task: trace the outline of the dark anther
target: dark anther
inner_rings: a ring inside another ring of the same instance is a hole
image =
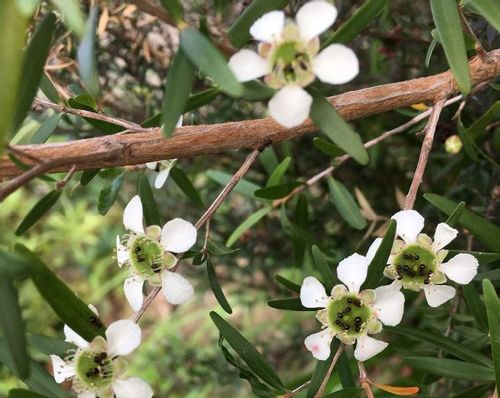
[[[146,257],[141,254],[136,254],[137,261],[140,262],[144,262],[146,259]]]
[[[414,260],[419,260],[419,255],[417,254],[414,255]]]
[[[404,259],[408,260],[413,259],[413,256],[409,255],[411,254],[405,253],[403,256]]]
[[[358,332],[360,332],[361,328],[359,325],[356,325],[355,327],[355,331]]]
[[[403,268],[404,271],[408,271],[409,270],[409,266],[408,265],[404,265]]]
[[[361,323],[362,320],[361,317],[357,316],[359,317],[356,317],[354,321],[356,322],[354,323]]]
[[[337,317],[341,319],[342,317],[343,319],[343,315],[342,312],[338,312],[340,313],[337,313]]]
[[[396,269],[397,269],[398,272],[401,272],[402,268],[402,266],[401,265],[397,265]]]
[[[400,280],[404,277],[402,275],[398,273],[397,275],[397,279]]]
[[[346,331],[350,329],[350,326],[348,325],[344,325],[344,328]]]
[[[335,322],[336,325],[340,325],[341,323],[340,319],[336,319]]]
[[[352,298],[348,298],[347,301],[347,303],[351,304],[353,301],[353,299]]]
[[[425,275],[425,271],[423,270],[419,270],[419,276],[424,276]]]
[[[94,356],[94,359],[93,359],[96,364],[103,365],[103,362],[106,357],[107,357],[107,353],[106,352],[102,352]]]
[[[425,270],[426,266],[425,264],[420,264],[419,269],[421,270]]]
[[[89,377],[97,376],[99,373],[99,369],[97,368],[91,368],[85,373],[86,377],[91,378]]]
[[[345,308],[344,311],[347,313],[351,311],[351,306],[350,308],[349,306]]]
[[[134,251],[136,254],[141,252],[142,250],[143,249],[139,246],[136,246],[134,250]]]
[[[151,263],[151,268],[154,273],[158,273],[161,272],[161,262],[157,260],[153,260],[152,265]]]
[[[428,275],[431,276],[433,275],[433,272],[432,271],[428,271]]]
[[[358,300],[356,300],[353,302],[355,306],[360,307],[361,306],[361,302]]]
[[[424,284],[427,284],[425,285],[429,284],[429,279],[424,279]]]

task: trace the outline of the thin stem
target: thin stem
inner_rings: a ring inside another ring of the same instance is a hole
[[[280,398],[291,398],[298,394],[307,388],[311,383],[311,381],[309,380],[301,385],[295,389],[280,396]]]
[[[360,383],[366,394],[368,398],[375,398],[371,389],[368,377],[367,378],[367,373],[365,368],[363,362],[358,362],[359,373],[360,373],[359,379]]]
[[[461,5],[459,8],[459,13],[461,20],[463,28],[466,30],[473,39],[475,43],[475,48],[476,52],[479,56],[479,57],[483,58],[485,57],[487,53],[486,51],[479,40],[469,24],[463,13],[463,8]]]
[[[326,388],[328,382],[336,364],[342,353],[345,347],[346,346],[342,343],[341,343],[338,348],[335,354],[331,364],[319,388],[314,397],[315,398],[321,398],[323,395]]]
[[[64,178],[56,183],[56,189],[60,190],[61,189],[65,187],[75,172],[76,170],[76,165],[72,165],[74,166],[72,167]]]
[[[434,105],[426,128],[424,140],[421,149],[418,162],[415,171],[410,188],[406,197],[404,209],[412,209],[414,205],[419,187],[420,187],[428,160],[430,151],[431,150],[437,125],[440,115],[445,103],[445,98],[436,101]]]

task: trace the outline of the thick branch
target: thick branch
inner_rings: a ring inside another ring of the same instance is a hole
[[[50,171],[68,171],[74,163],[79,170],[130,165],[165,159],[179,158],[246,148],[254,149],[263,142],[274,143],[295,138],[318,130],[309,120],[297,128],[289,129],[283,128],[270,118],[210,125],[187,126],[178,128],[172,138],[166,140],[159,129],[150,133],[119,134],[62,143],[18,146],[17,149],[43,160],[64,159],[63,165],[56,166]],[[345,93],[330,98],[331,102],[345,119],[352,120],[370,115],[448,96],[458,91],[456,84],[449,71],[434,76],[378,86]],[[494,50],[481,59],[477,57],[470,61],[471,81],[475,84],[492,79],[500,73],[500,50]],[[22,172],[5,155],[0,161],[0,179],[16,176]],[[117,145],[123,147],[122,152],[112,157],[103,155],[104,148]],[[28,159],[21,159],[28,164],[32,162]]]

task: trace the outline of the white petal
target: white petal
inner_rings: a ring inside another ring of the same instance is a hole
[[[285,16],[283,11],[272,11],[265,14],[254,22],[250,28],[250,33],[255,40],[271,43],[280,39],[284,26]]]
[[[165,297],[168,302],[175,305],[182,304],[190,299],[194,294],[194,290],[190,282],[178,273],[171,272],[166,270],[162,272],[162,287],[163,293]]]
[[[326,360],[330,355],[330,346],[333,336],[333,335],[329,329],[325,329],[321,331],[310,335],[306,337],[304,343],[306,347],[313,355],[316,359],[321,360]]]
[[[326,31],[334,22],[337,16],[337,9],[331,4],[324,1],[310,1],[302,6],[298,11],[295,19],[301,35],[304,40],[308,41]]]
[[[50,355],[51,361],[52,361],[53,373],[54,378],[57,383],[62,383],[66,379],[73,377],[75,375],[75,371],[74,366],[70,364],[66,364],[66,362],[57,355]]]
[[[298,86],[294,85],[287,85],[278,91],[271,99],[268,104],[269,113],[278,123],[287,128],[290,128],[298,126],[306,120],[308,116],[312,102],[312,98],[305,90]]]
[[[124,285],[124,292],[127,300],[133,310],[137,311],[141,309],[143,302],[143,289],[144,279],[138,276],[134,276],[125,280]]]
[[[239,82],[244,82],[256,79],[269,73],[270,69],[267,60],[258,55],[256,52],[249,50],[243,49],[234,54],[230,59],[228,64]]]
[[[97,308],[92,304],[88,304],[88,308],[96,315],[99,316]]]
[[[369,263],[372,261],[382,241],[382,238],[376,238],[370,246],[367,252],[366,257]]]
[[[175,218],[164,225],[161,232],[161,243],[164,249],[167,251],[175,253],[183,253],[190,249],[196,242],[197,230],[191,223],[180,218]]]
[[[116,398],[151,398],[153,395],[153,391],[149,384],[143,380],[137,377],[133,377],[126,379],[116,379],[112,385],[112,389],[115,394]]]
[[[356,55],[352,49],[340,44],[332,44],[319,53],[314,60],[313,65],[313,70],[316,76],[323,82],[333,84],[343,84],[352,80],[359,72],[359,62]]]
[[[386,286],[382,286],[375,289],[375,300],[373,307],[377,317],[382,323],[389,326],[393,326],[397,325],[401,322],[404,310],[405,297],[400,291],[394,289],[394,285],[388,285]]]
[[[424,226],[424,219],[417,211],[413,210],[404,210],[398,212],[391,217],[392,219],[396,220],[397,224],[396,232],[407,244],[415,241],[418,235],[422,230]]]
[[[175,127],[178,128],[176,127],[181,127],[183,123],[183,115],[181,115],[178,120]]]
[[[428,305],[432,307],[437,307],[454,297],[456,292],[455,288],[445,285],[437,285],[431,284],[423,287],[423,288]]]
[[[324,287],[316,278],[312,277],[306,277],[303,282],[300,291],[300,299],[303,306],[309,308],[325,308],[329,300]]]
[[[126,229],[134,232],[138,234],[144,234],[143,219],[143,210],[142,203],[140,197],[136,194],[130,201],[127,205],[124,210],[123,219],[123,223]]]
[[[65,337],[65,341],[74,344],[78,347],[81,348],[85,348],[89,346],[89,343],[74,331],[67,325],[64,325],[63,332],[64,330]]]
[[[125,245],[122,244],[120,238],[117,234],[116,241],[116,254],[118,266],[122,268],[123,264],[129,260],[129,256],[128,251]]]
[[[356,346],[354,353],[354,357],[359,361],[365,361],[371,358],[376,355],[382,351],[388,346],[387,342],[380,341],[366,335],[361,337],[357,339]]]
[[[91,391],[87,391],[85,392],[79,393],[77,396],[77,398],[96,398],[96,393]]]
[[[478,260],[473,256],[469,254],[465,253],[460,253],[453,257],[448,262],[444,263],[439,266],[439,270],[445,273],[447,277],[456,282],[460,284],[468,284],[475,277],[477,273],[477,269],[479,265]]]
[[[160,162],[147,162],[146,165],[146,167],[152,170],[156,170],[157,164]]]
[[[441,223],[437,225],[434,236],[434,240],[432,244],[432,247],[436,252],[441,249],[447,245],[457,237],[458,231],[445,223]]]
[[[342,281],[347,287],[349,291],[354,293],[358,293],[362,284],[363,284],[366,279],[369,262],[367,258],[356,253],[355,253],[340,262],[337,268],[337,275],[340,281]]]
[[[162,188],[168,178],[171,169],[167,168],[165,169],[160,171],[156,177],[154,185],[156,189],[158,189]]]
[[[136,349],[139,345],[141,341],[141,330],[139,326],[131,320],[121,320],[114,322],[107,328],[105,333],[108,346],[107,353],[113,356],[118,355],[120,356],[127,355]]]

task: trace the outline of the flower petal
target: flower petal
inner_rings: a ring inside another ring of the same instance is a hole
[[[87,348],[89,345],[89,343],[74,331],[67,325],[64,325],[63,332],[64,330],[65,337],[65,341],[74,344],[79,348]]]
[[[162,170],[161,170],[156,177],[154,185],[156,189],[158,189],[162,188],[168,178],[171,169],[167,168]]]
[[[263,58],[253,51],[245,49],[243,49],[234,54],[230,59],[228,64],[239,82],[245,82],[259,78],[269,73],[270,69],[267,60]]]
[[[372,261],[376,253],[379,248],[382,241],[382,238],[376,238],[370,246],[367,252],[366,257],[369,263]]]
[[[57,383],[61,383],[65,380],[74,376],[75,376],[75,369],[72,364],[68,364],[62,359],[56,355],[50,355],[51,361],[52,361],[53,373],[54,378]]]
[[[423,288],[427,302],[430,307],[437,307],[454,297],[456,292],[455,288],[447,285],[439,285],[431,284],[423,287]]]
[[[283,11],[272,11],[265,14],[254,22],[250,28],[250,33],[255,40],[271,43],[279,40],[281,36],[284,26],[285,16]]]
[[[136,311],[140,310],[142,306],[144,297],[143,296],[143,289],[144,279],[139,276],[134,276],[125,280],[124,285],[124,293],[127,300],[133,310]]]
[[[309,308],[325,308],[329,300],[328,296],[323,285],[314,277],[306,277],[303,282],[300,291],[300,299],[303,306]]]
[[[447,277],[456,282],[460,284],[468,284],[475,277],[477,273],[477,269],[479,265],[478,260],[473,256],[469,254],[465,253],[460,253],[453,257],[448,262],[444,263],[439,266],[439,270],[445,273]]]
[[[84,391],[86,392],[79,393],[77,396],[77,398],[96,398],[96,392],[90,391]]]
[[[352,49],[340,44],[332,44],[319,53],[313,61],[313,70],[316,76],[323,82],[333,84],[343,84],[352,80],[359,72],[359,62],[356,55]]]
[[[340,262],[337,268],[337,275],[340,281],[341,281],[346,285],[350,292],[354,293],[358,293],[362,284],[363,284],[366,279],[369,262],[367,258],[356,253],[355,253]]]
[[[337,9],[331,4],[324,1],[310,1],[302,6],[298,11],[295,19],[300,32],[301,37],[306,41],[308,41],[319,35],[325,31],[335,22],[337,15]]]
[[[182,253],[188,250],[196,243],[197,229],[189,222],[180,218],[175,218],[164,225],[161,232],[161,243],[164,249],[167,251],[175,253]]]
[[[146,165],[146,167],[152,170],[156,170],[156,168],[159,162],[147,162]]]
[[[354,357],[359,361],[365,361],[371,358],[376,355],[382,351],[388,346],[388,342],[379,341],[367,335],[358,338],[356,343],[356,347],[354,351]]]
[[[441,223],[437,225],[435,232],[434,239],[432,245],[433,250],[438,251],[447,245],[457,237],[458,231],[445,223]]]
[[[124,210],[123,219],[123,223],[126,229],[134,232],[138,234],[144,234],[143,219],[143,209],[141,200],[139,196],[135,195],[130,201],[127,205]]]
[[[330,355],[330,345],[333,338],[333,335],[330,329],[325,329],[321,331],[310,335],[306,337],[304,343],[306,347],[313,355],[316,359],[321,360],[326,360]]]
[[[118,266],[121,267],[129,260],[129,256],[128,251],[125,245],[122,244],[120,238],[117,234],[116,241],[116,255]]]
[[[107,350],[109,354],[113,356],[118,355],[120,356],[127,355],[136,349],[139,345],[141,341],[141,330],[139,326],[131,320],[121,320],[114,322],[107,328],[105,333],[108,346]]]
[[[269,113],[278,123],[287,128],[290,128],[298,126],[306,120],[308,116],[312,102],[312,98],[305,90],[298,86],[294,85],[287,85],[279,90],[271,99],[268,104]]]
[[[422,230],[424,226],[424,219],[417,211],[413,210],[404,210],[398,212],[391,217],[393,219],[397,222],[396,234],[400,236],[407,244],[415,241],[418,235]]]
[[[194,291],[193,287],[190,282],[178,273],[171,272],[166,270],[162,272],[162,281],[163,293],[165,297],[168,302],[175,305],[182,304],[190,299],[194,295]]]
[[[375,300],[373,307],[377,317],[382,323],[389,326],[393,326],[397,325],[401,322],[404,310],[405,297],[393,284],[385,286],[381,286],[375,289]]]
[[[153,391],[149,384],[143,380],[137,377],[133,377],[126,379],[116,379],[112,385],[112,389],[115,394],[116,398],[149,398],[153,397]]]

